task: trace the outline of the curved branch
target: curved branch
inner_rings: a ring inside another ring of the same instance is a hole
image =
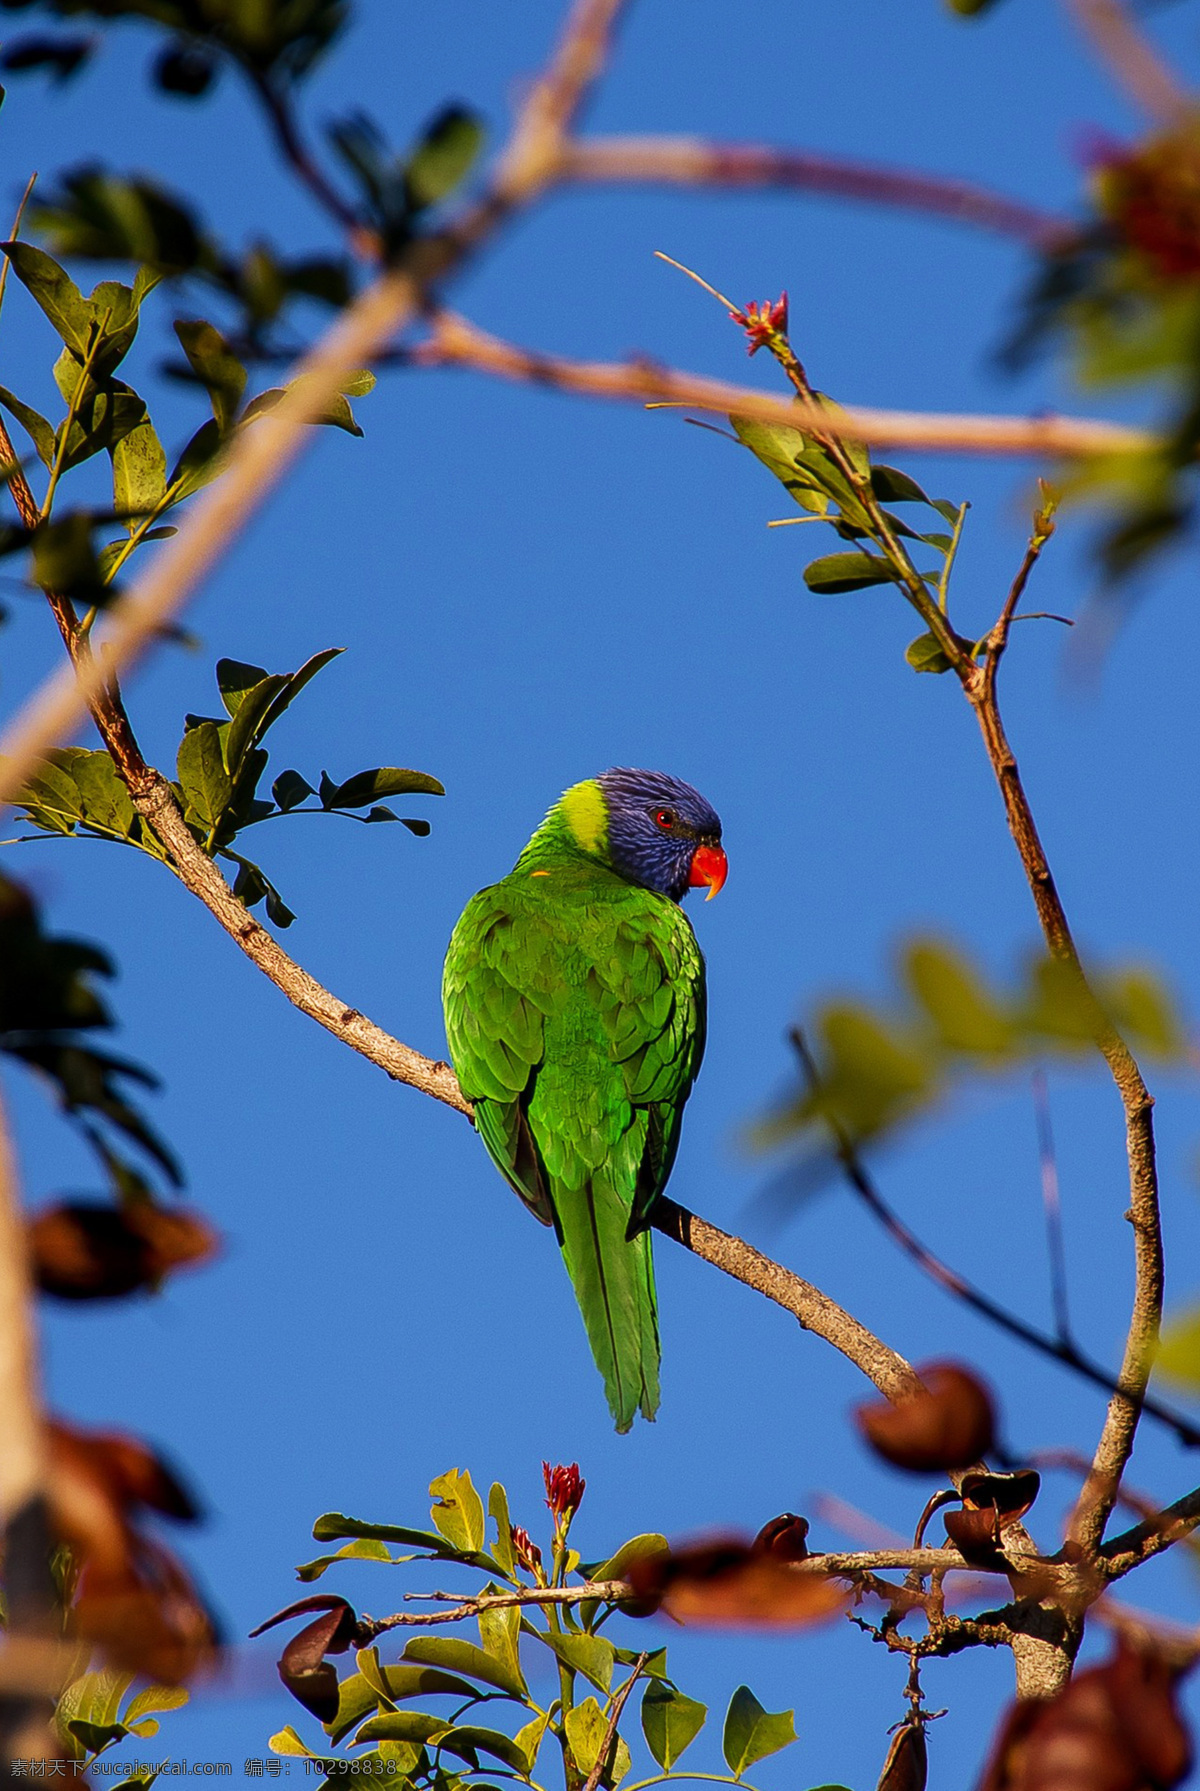
[[[905,209],[988,229],[1046,251],[1058,246],[1075,228],[1069,221],[971,182],[768,145],[715,143],[698,137],[640,136],[599,136],[573,140],[566,145],[559,163],[559,179],[565,182],[705,186],[739,190],[772,189],[797,190]]]

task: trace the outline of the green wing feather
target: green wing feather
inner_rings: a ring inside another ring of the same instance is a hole
[[[636,1410],[651,1418],[658,1405],[659,1342],[651,1249],[646,1227],[675,1160],[683,1108],[703,1054],[705,1022],[704,964],[689,923],[678,906],[592,865],[575,875],[534,878],[518,872],[475,897],[464,912],[447,952],[443,989],[449,1050],[487,1150],[512,1187],[541,1220],[554,1224],[618,1429],[628,1430]]]

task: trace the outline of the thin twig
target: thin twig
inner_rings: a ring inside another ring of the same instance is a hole
[[[1066,1263],[1058,1172],[1045,1072],[1039,1068],[1033,1072],[1032,1086],[1038,1145],[1040,1180],[1046,1228],[1052,1304],[1059,1341],[1070,1349],[1074,1348],[1070,1323]]]
[[[8,240],[14,242],[18,238],[21,224],[26,206],[38,178],[38,172],[34,171],[30,176],[18,205]],[[3,303],[11,262],[10,258],[5,254],[0,271],[0,307]]]
[[[825,1116],[833,1136],[836,1156],[847,1182],[892,1239],[935,1283],[1005,1332],[1112,1394],[1119,1392],[1120,1380],[1086,1354],[1071,1340],[1049,1334],[1012,1313],[936,1256],[915,1234],[885,1198],[853,1145],[832,1116]],[[1200,1447],[1200,1426],[1150,1396],[1143,1401],[1146,1414],[1173,1431],[1186,1447]],[[789,1032],[810,1088],[819,1086],[819,1072],[801,1028],[795,1027]]]
[[[650,1656],[645,1650],[638,1657],[629,1676],[614,1698],[605,1732],[594,1763],[583,1786],[583,1791],[595,1791],[608,1764],[610,1752],[617,1736],[619,1721],[625,1705]]]

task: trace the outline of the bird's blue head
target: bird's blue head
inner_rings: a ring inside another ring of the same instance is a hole
[[[711,805],[693,787],[667,774],[642,769],[612,768],[593,782],[602,797],[606,822],[603,851],[612,868],[627,879],[679,902],[689,887],[708,887],[709,898],[717,893],[727,877],[727,860],[721,846],[721,821]]]

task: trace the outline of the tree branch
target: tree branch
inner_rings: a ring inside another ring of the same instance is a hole
[[[793,399],[660,366],[647,358],[615,363],[575,361],[522,348],[485,333],[459,316],[441,311],[433,321],[433,336],[405,357],[414,365],[465,367],[515,381],[591,397],[675,406],[722,415],[734,414],[796,428],[809,426],[879,446],[907,446],[918,450],[1078,458],[1107,453],[1150,450],[1158,439],[1147,432],[1099,419],[1046,416],[1027,418],[901,412],[840,404],[836,413]]]
[[[646,184],[750,190],[776,188],[799,190],[910,210],[988,229],[1046,251],[1062,243],[1075,227],[1067,220],[969,182],[768,145],[715,143],[699,137],[639,136],[595,136],[567,142],[557,167],[560,182],[594,184]]]
[[[1135,1235],[1135,1295],[1122,1364],[1089,1474],[1071,1519],[1068,1537],[1089,1558],[1094,1558],[1130,1454],[1158,1340],[1163,1298],[1163,1259],[1151,1098],[1134,1057],[1092,992],[1039,835],[1014,754],[1006,736],[997,696],[997,678],[1017,600],[1053,526],[1050,516],[1040,513],[1023,563],[986,646],[983,665],[958,670],[964,691],[975,710],[988,756],[1002,796],[1010,830],[1024,868],[1049,954],[1068,968],[1092,1010],[1096,1045],[1106,1062],[1124,1108],[1130,1189],[1129,1217]]]
[[[1169,127],[1180,124],[1194,109],[1194,102],[1119,0],[1069,0],[1068,9],[1080,30],[1103,61],[1115,84],[1157,125]]]

